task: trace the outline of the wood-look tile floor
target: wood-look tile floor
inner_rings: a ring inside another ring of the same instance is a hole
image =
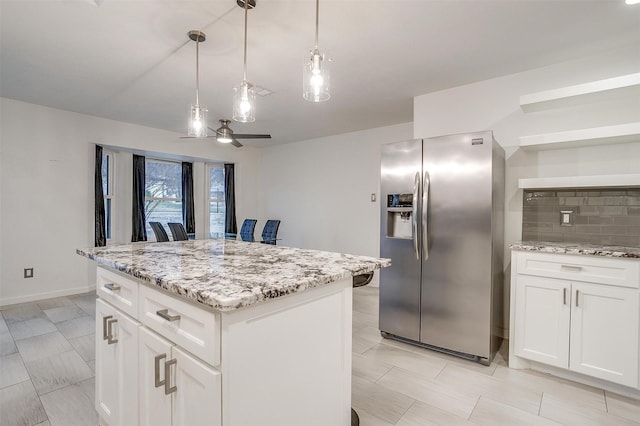
[[[363,287],[354,290],[352,404],[359,414],[361,426],[494,425],[640,425],[640,402],[596,388],[586,386],[528,370],[513,370],[506,367],[505,345],[492,364],[486,366],[383,338],[378,331],[378,288]],[[97,424],[97,415],[93,407],[95,355],[94,347],[95,297],[96,293],[52,299],[2,308],[0,312],[0,426],[87,426]]]

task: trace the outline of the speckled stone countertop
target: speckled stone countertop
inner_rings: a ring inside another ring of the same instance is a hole
[[[336,253],[222,239],[206,239],[160,243],[135,243],[83,249],[78,249],[77,253],[95,261],[100,265],[117,270],[191,300],[221,311],[227,311],[245,307],[264,301],[316,287],[392,265],[390,260],[377,258]]]
[[[589,244],[575,243],[544,242],[536,241],[527,241],[510,244],[510,247],[514,250],[566,254],[574,254],[595,256],[606,257],[623,258],[640,259],[640,248],[636,247],[610,246],[605,246]]]

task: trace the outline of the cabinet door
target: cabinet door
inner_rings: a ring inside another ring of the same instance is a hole
[[[515,326],[518,331],[515,335],[515,354],[528,359],[568,369],[570,317],[571,313],[570,284],[566,281],[533,276],[517,275],[515,317]]]
[[[95,383],[96,388],[95,403],[95,407],[100,417],[106,421],[109,425],[116,424],[117,415],[118,389],[117,376],[115,373],[118,368],[118,349],[117,344],[110,344],[102,337],[107,335],[108,328],[107,321],[114,318],[116,311],[113,307],[98,299],[96,302],[96,360]]]
[[[171,394],[165,394],[165,363],[171,359],[171,351],[172,343],[144,327],[140,327],[139,338],[139,378],[140,426],[171,426]],[[134,380],[130,380],[130,385],[135,387]]]
[[[173,346],[173,358],[176,362],[171,367],[171,386],[175,386],[176,390],[172,393],[173,397],[173,425],[195,425],[220,426],[222,421],[221,408],[221,377],[218,371],[196,359],[176,346]]]
[[[131,424],[131,419],[138,419],[138,386],[131,386],[131,380],[138,377],[138,337],[139,323],[101,300],[96,300],[96,408],[101,417],[111,426]]]
[[[604,285],[581,283],[573,283],[573,295],[571,327],[571,350],[570,369],[585,374],[632,387],[638,387],[638,374],[639,312],[640,296],[638,290]]]

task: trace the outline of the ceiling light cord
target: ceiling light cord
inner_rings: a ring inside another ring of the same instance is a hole
[[[316,0],[316,22],[315,41],[315,48],[316,52],[318,50],[319,32],[319,0]]]
[[[199,106],[199,36],[197,36],[195,42],[196,40],[196,105]]]
[[[243,62],[244,60],[243,77],[243,81],[247,82],[247,24],[248,18],[247,20],[248,12],[248,4],[249,0],[245,0],[244,3],[244,10],[245,14],[244,19],[244,55]]]

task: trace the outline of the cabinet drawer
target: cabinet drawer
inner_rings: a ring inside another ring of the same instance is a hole
[[[137,319],[138,307],[138,299],[139,285],[135,280],[127,278],[119,274],[102,268],[97,268],[97,295],[104,300],[133,317]]]
[[[140,285],[139,319],[141,322],[161,335],[175,343],[211,365],[216,366],[220,363],[220,315],[210,312],[145,285]]]
[[[640,288],[640,261],[580,255],[574,255],[539,253],[519,252],[517,258],[517,273],[521,274],[541,276],[562,279],[598,283],[635,288]]]

